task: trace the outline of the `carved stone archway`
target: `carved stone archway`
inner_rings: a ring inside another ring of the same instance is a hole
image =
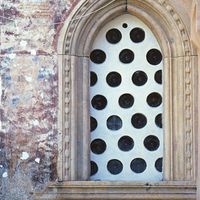
[[[200,54],[200,1],[198,0],[193,0],[191,16],[191,39],[193,43],[197,48],[198,56],[198,66],[200,66],[200,58],[199,60]],[[200,171],[198,170],[197,173],[197,199],[200,199]],[[198,158],[196,159],[198,160],[197,169],[198,169],[200,168],[200,145],[198,145],[198,149],[197,150],[198,154]],[[197,138],[199,138],[200,133],[200,129],[197,134]],[[200,113],[200,106],[198,106],[198,113]],[[198,86],[200,83],[200,79],[198,79]],[[200,75],[200,71],[197,71],[198,75]],[[200,122],[198,118],[198,123]],[[199,95],[200,93],[200,92],[198,93]],[[200,97],[200,95],[199,97],[198,100]]]
[[[189,32],[188,28],[184,23],[187,19],[177,13],[175,8],[166,0],[117,0],[113,1],[103,0],[82,0],[76,7],[66,21],[59,36],[58,44],[59,64],[59,148],[58,171],[60,181],[64,184],[50,186],[43,197],[39,199],[47,199],[48,194],[51,200],[58,196],[61,199],[168,199],[195,199],[196,191],[195,183],[196,171],[195,165],[196,151],[196,134],[198,130],[197,123],[198,116],[195,111],[198,94],[197,91],[197,55],[190,41]],[[89,143],[90,139],[89,114],[89,94],[88,90],[89,82],[89,56],[92,44],[96,35],[102,26],[115,17],[125,13],[129,13],[136,16],[152,29],[160,44],[164,57],[164,132],[165,136],[164,153],[164,181],[156,183],[112,182],[94,182],[88,181],[90,172],[89,159]],[[149,187],[150,189],[151,197],[149,197]]]

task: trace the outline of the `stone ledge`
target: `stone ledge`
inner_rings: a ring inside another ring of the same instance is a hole
[[[80,200],[88,199],[93,200],[130,200],[128,199],[135,200],[181,200],[196,200],[196,187],[194,183],[188,182],[151,182],[147,183],[135,182],[117,182],[119,181],[114,182],[96,181],[68,181],[70,182],[56,183],[49,185],[46,190],[42,193],[37,193],[35,196],[35,200],[73,200],[71,199]]]

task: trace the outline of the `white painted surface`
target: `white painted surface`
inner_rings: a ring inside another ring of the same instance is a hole
[[[40,163],[40,158],[36,158],[35,161],[35,162]]]
[[[29,158],[29,154],[26,152],[22,152],[20,159],[23,160],[27,160]]]
[[[155,168],[155,162],[159,157],[163,157],[163,130],[155,125],[154,120],[156,115],[163,112],[163,108],[162,103],[159,107],[153,108],[146,103],[146,99],[149,94],[153,92],[157,92],[162,95],[163,90],[163,86],[158,84],[154,80],[154,75],[156,71],[163,68],[163,62],[155,66],[149,64],[146,59],[146,53],[151,49],[155,48],[161,51],[158,43],[155,37],[149,28],[141,21],[136,17],[126,14],[115,19],[103,27],[97,36],[92,49],[102,49],[107,55],[105,62],[101,64],[96,64],[90,61],[90,70],[95,72],[98,77],[97,83],[92,87],[90,87],[90,101],[95,95],[100,94],[105,96],[108,101],[106,108],[100,111],[95,109],[91,106],[90,111],[91,115],[97,120],[98,124],[97,128],[91,134],[91,141],[97,138],[103,139],[107,145],[106,151],[102,154],[97,155],[91,152],[91,160],[97,163],[99,171],[95,175],[91,176],[91,180],[114,180],[153,181],[162,180],[163,176],[162,172],[158,172]],[[119,139],[125,135],[127,135],[133,138],[135,144],[133,149],[130,151],[124,152],[119,149],[117,144]],[[107,118],[112,115],[117,115],[123,120],[123,127],[117,131],[112,131],[107,128],[106,123]],[[143,144],[145,137],[152,134],[158,137],[160,141],[160,147],[155,151],[148,151]],[[138,157],[142,158],[147,162],[147,169],[142,173],[134,173],[130,168],[130,164],[133,159]],[[114,88],[109,86],[106,82],[106,77],[108,73],[113,71],[116,71],[121,74],[122,80],[120,86]],[[147,125],[141,129],[135,129],[131,123],[131,117],[136,113],[143,113],[147,118]],[[119,106],[118,101],[119,97],[125,93],[129,93],[134,96],[135,101],[133,106],[128,109],[124,109]],[[119,159],[123,164],[123,168],[122,172],[116,175],[112,175],[107,169],[107,162],[112,159]],[[133,84],[132,81],[132,74],[138,70],[142,70],[147,74],[148,80],[146,84],[140,87]],[[140,43],[133,43],[130,38],[129,33],[134,27],[141,27],[145,32],[145,40]],[[107,43],[106,36],[107,31],[113,28],[117,28],[122,34],[122,38],[120,42],[116,44]],[[135,58],[133,62],[129,64],[122,63],[119,59],[119,52],[124,49],[130,49],[134,52]],[[122,25],[123,23],[127,23],[128,27],[123,29]]]
[[[8,177],[8,173],[6,172],[5,171],[2,175],[3,178],[7,178]]]

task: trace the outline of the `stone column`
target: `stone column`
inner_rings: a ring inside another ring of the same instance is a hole
[[[200,86],[199,88],[200,84],[200,0],[193,0],[193,4],[191,14],[191,39],[193,43],[196,47],[197,48],[198,60],[198,86],[199,90],[198,97],[198,132],[197,134],[198,142],[197,149],[198,147],[197,154],[197,192],[197,200],[200,200]]]

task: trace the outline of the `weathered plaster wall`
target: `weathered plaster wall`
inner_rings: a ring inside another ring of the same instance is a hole
[[[34,191],[43,189],[49,181],[56,181],[57,177],[56,163],[57,161],[57,149],[58,145],[57,138],[57,111],[58,89],[58,67],[57,63],[58,57],[56,50],[56,36],[62,26],[61,21],[67,17],[70,12],[79,0],[0,0],[0,72],[1,76],[0,93],[1,96],[0,109],[0,199],[11,200],[23,200],[32,198]],[[178,2],[190,13],[192,1],[184,0],[179,0]]]
[[[54,43],[54,38],[60,25],[61,18],[66,15],[75,4],[75,1],[65,0],[1,0],[0,5],[0,64],[1,84],[0,93],[1,97],[0,110],[1,121],[0,128],[0,199],[18,200],[31,199],[33,191],[44,188],[49,181],[55,181],[57,178],[56,164],[57,158],[57,118],[58,76],[57,59],[58,57]]]

